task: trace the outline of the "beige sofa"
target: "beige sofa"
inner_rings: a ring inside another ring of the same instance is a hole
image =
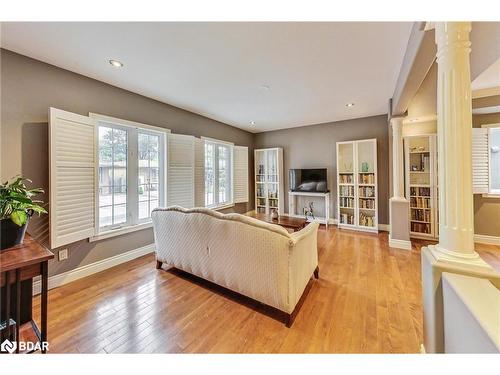
[[[292,324],[301,302],[301,298],[313,274],[318,278],[317,232],[319,224],[311,223],[299,232],[291,233],[277,225],[270,224],[239,214],[224,214],[204,208],[188,209],[174,206],[167,208],[156,208],[152,213],[156,249],[157,269],[164,263],[207,280],[275,308],[285,313],[288,327]]]

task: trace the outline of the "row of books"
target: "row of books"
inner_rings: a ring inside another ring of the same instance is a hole
[[[428,187],[410,187],[410,195],[413,196],[429,196],[430,198],[430,188]]]
[[[375,209],[375,200],[371,199],[361,199],[360,197],[359,202],[359,206],[360,208],[371,209]]]
[[[278,181],[278,177],[275,175],[268,175],[266,180],[266,175],[258,174],[256,176],[256,181],[259,182],[276,182]]]
[[[375,187],[365,186],[361,186],[363,187],[359,187],[358,193],[359,197],[375,197]]]
[[[359,219],[359,224],[360,226],[373,227],[374,225],[374,217],[366,214],[367,213],[360,212]]]
[[[411,231],[414,232],[422,233],[426,234],[430,234],[430,224],[425,223],[421,223],[411,222]]]
[[[346,196],[353,197],[354,195],[354,186],[339,186],[340,190],[340,196]]]
[[[359,183],[368,184],[374,184],[375,182],[375,174],[373,173],[368,174],[364,173],[360,174],[359,175]]]
[[[422,197],[410,197],[410,207],[419,208],[430,208],[431,206],[431,200],[430,198]]]
[[[412,209],[411,212],[411,219],[413,220],[429,222],[431,221],[431,211],[429,210],[416,210]]]
[[[262,175],[266,174],[265,166],[262,164],[260,164],[258,168],[258,173],[256,174]],[[272,175],[276,174],[275,167],[274,165],[271,165],[270,169],[267,173],[270,175]]]
[[[354,198],[352,198],[340,197],[339,199],[340,207],[353,208],[355,203]]]
[[[339,183],[354,183],[353,178],[353,174],[340,174],[339,177]]]
[[[350,213],[346,213],[342,212],[340,214],[340,223],[354,225],[354,215]]]
[[[272,207],[278,207],[278,199],[269,199],[269,206]]]

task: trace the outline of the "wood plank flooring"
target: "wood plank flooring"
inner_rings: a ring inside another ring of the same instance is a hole
[[[388,248],[387,233],[365,234],[331,228],[327,230],[321,228],[318,235],[320,279],[314,281],[308,296],[292,327],[287,329],[269,309],[177,271],[156,270],[154,255],[149,255],[49,291],[49,340],[51,353],[312,353],[417,353],[422,339],[422,316],[420,274],[420,248],[425,242],[415,243],[412,251]],[[490,264],[500,270],[500,246],[480,245],[478,250]],[[39,298],[35,298],[35,308],[39,311]]]

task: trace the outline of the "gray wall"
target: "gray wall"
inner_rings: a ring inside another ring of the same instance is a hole
[[[378,116],[328,123],[267,132],[255,134],[255,148],[282,147],[283,151],[285,178],[285,191],[288,191],[288,170],[292,168],[319,168],[326,167],[328,171],[328,179],[331,201],[330,208],[332,217],[337,217],[336,158],[336,142],[377,138],[378,185],[379,223],[388,224],[389,175],[388,154],[388,143],[387,118],[386,114]],[[288,212],[288,196],[285,194],[285,212]]]
[[[84,115],[94,112],[124,119],[168,128],[177,133],[211,137],[250,147],[250,165],[253,165],[253,134],[207,118],[83,76],[29,58],[6,50],[1,50],[1,161],[2,181],[19,174],[32,178],[34,187],[42,187],[48,192],[48,108],[53,107]],[[50,274],[56,274],[153,243],[152,229],[147,229],[138,232],[92,243],[81,241],[69,246],[69,259],[61,262],[54,260],[49,267]],[[44,243],[48,244],[48,215],[40,219],[36,218],[30,223],[29,232]],[[253,209],[253,175],[250,171],[250,203],[240,204],[230,211],[243,212]],[[48,193],[40,199],[48,202]]]

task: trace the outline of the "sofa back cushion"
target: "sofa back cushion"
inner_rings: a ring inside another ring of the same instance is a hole
[[[280,309],[284,310],[288,302],[289,264],[289,253],[294,243],[287,231],[281,227],[264,223],[257,220],[236,214],[225,215],[206,209],[197,209],[187,210],[177,207],[154,209],[152,216],[157,256],[159,260],[245,295]]]

